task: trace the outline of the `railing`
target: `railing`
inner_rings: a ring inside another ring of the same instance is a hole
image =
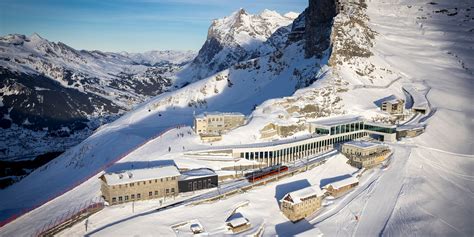
[[[174,129],[179,128],[187,126],[183,124],[180,124],[175,126],[167,128],[156,135],[131,148],[117,157],[117,158],[110,161],[100,167],[90,175],[76,182],[58,194],[46,200],[39,204],[35,205],[32,207],[23,209],[23,210],[16,214],[14,214],[8,218],[0,222],[0,227],[10,223],[22,216],[30,212],[63,195],[91,178],[95,176],[115,163],[119,161],[127,156],[131,153],[144,145],[149,142],[155,139],[164,135],[170,131]],[[53,222],[53,220],[50,221]]]
[[[86,214],[92,214],[101,210],[104,208],[105,204],[102,198],[95,198],[83,203],[80,205],[70,209],[64,214],[53,219],[49,222],[44,224],[42,228],[38,229],[34,236],[42,236],[53,235],[52,231],[63,225],[68,222],[73,223],[72,220],[80,220],[80,217]]]

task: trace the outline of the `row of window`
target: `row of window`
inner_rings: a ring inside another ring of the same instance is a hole
[[[112,185],[112,189],[115,189],[116,186],[120,189],[122,188],[122,186],[126,188],[130,187],[134,187],[135,185],[140,186],[140,184],[145,185],[148,183],[149,184],[168,181],[172,180],[176,180],[176,177],[168,177],[166,178],[156,179],[152,180],[144,181],[135,182],[127,184],[121,185],[121,184],[117,186],[118,185],[113,186]]]
[[[335,135],[344,133],[357,131],[365,129],[364,128],[364,123],[362,122],[355,122],[357,123],[346,124],[334,126],[333,125],[330,129],[330,133],[331,135]]]
[[[141,199],[141,194],[139,193],[137,194],[131,194],[129,197],[128,195],[115,197],[112,197],[112,203],[116,203],[118,199],[118,202],[126,202],[130,200],[138,200]],[[159,191],[155,190],[153,193],[153,191],[149,191],[148,196],[150,198],[159,196]],[[165,189],[165,194],[167,195],[171,192],[173,195],[175,191],[175,188],[170,188],[172,189]],[[129,198],[130,196],[130,199]]]
[[[363,127],[367,130],[378,132],[384,133],[388,133],[391,134],[396,133],[396,129],[394,128],[388,128],[372,125],[367,125],[367,124]]]
[[[208,180],[201,180],[188,183],[188,189],[191,190],[199,190],[205,188],[212,188],[213,186],[211,179],[206,179]]]
[[[364,136],[365,133],[356,133],[358,134],[343,136],[339,137],[310,143],[274,151],[249,152],[241,152],[240,155],[241,158],[249,159],[266,158],[276,158],[296,153],[303,152],[330,145],[341,142],[343,142]]]

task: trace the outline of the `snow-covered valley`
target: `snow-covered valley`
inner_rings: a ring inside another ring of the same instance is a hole
[[[316,236],[320,234],[331,236],[417,235],[422,236],[473,236],[474,229],[471,223],[474,216],[474,178],[473,121],[474,111],[472,106],[474,86],[472,70],[474,59],[471,10],[474,6],[470,1],[435,1],[387,0],[383,1],[342,1],[344,8],[334,20],[335,29],[332,33],[332,55],[326,50],[323,58],[305,58],[304,41],[292,42],[265,55],[239,62],[224,70],[179,89],[161,94],[140,105],[113,122],[102,126],[81,143],[5,190],[0,190],[2,220],[39,204],[44,204],[0,228],[1,236],[32,235],[49,222],[87,201],[100,196],[100,176],[104,167],[109,168],[147,162],[161,162],[173,160],[179,168],[209,167],[218,170],[224,167],[235,166],[235,161],[208,161],[185,156],[184,151],[211,147],[191,131],[193,115],[204,111],[241,112],[251,117],[247,124],[224,135],[222,141],[213,143],[212,146],[260,143],[259,130],[269,123],[296,124],[303,118],[307,120],[344,114],[360,115],[368,119],[385,116],[374,102],[391,94],[404,98],[403,87],[409,85],[425,93],[431,111],[424,119],[426,130],[422,135],[389,144],[395,152],[387,169],[375,168],[364,174],[357,188],[307,219],[294,224],[283,217],[278,206],[278,201],[286,192],[311,185],[321,185],[325,179],[356,173],[356,169],[347,164],[344,155],[334,155],[324,164],[306,172],[209,204],[178,207],[156,212],[157,201],[138,202],[136,212],[131,213],[131,203],[108,207],[88,218],[89,228],[86,233],[83,221],[59,234],[63,236],[156,235],[171,236],[176,235],[170,225],[197,218],[211,235],[227,234],[223,229],[226,216],[236,204],[248,201],[250,206],[241,209],[255,227],[263,226],[265,236]],[[306,105],[316,105],[319,112],[305,113]],[[291,135],[302,136],[309,135],[302,131]],[[183,125],[178,129],[166,130],[177,125]],[[354,48],[354,41],[363,46]],[[237,162],[248,162],[243,158]]]

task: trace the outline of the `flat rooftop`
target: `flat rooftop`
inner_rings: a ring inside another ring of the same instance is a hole
[[[319,119],[311,122],[309,123],[321,126],[326,126],[328,127],[338,125],[351,123],[364,121],[362,120],[364,119],[360,116],[352,115],[344,115],[342,116],[333,117],[321,119]]]
[[[214,170],[207,168],[200,168],[198,169],[194,169],[182,172],[180,177],[179,180],[187,180],[199,178],[209,177],[213,176],[217,176],[217,175]]]
[[[373,147],[382,146],[382,144],[370,142],[364,141],[350,141],[343,144],[345,145],[349,145],[361,148],[369,148]]]
[[[220,112],[215,111],[211,112],[206,112],[196,115],[195,118],[203,118],[209,116],[245,116],[244,114],[237,112]]]

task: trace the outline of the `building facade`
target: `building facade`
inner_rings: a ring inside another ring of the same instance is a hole
[[[205,113],[198,115],[194,117],[194,129],[195,133],[200,135],[204,134],[208,134],[219,135],[243,125],[245,122],[245,116],[240,113],[227,113],[213,112],[211,113]]]
[[[371,135],[375,135],[380,136],[381,140],[390,141],[396,141],[396,125],[379,124],[366,121],[357,116],[341,116],[339,117],[319,120],[310,124],[309,127],[311,135],[297,139],[288,139],[276,141],[245,145],[241,145],[222,147],[216,147],[211,150],[191,151],[195,155],[200,153],[207,154],[214,152],[236,158],[242,158],[260,163],[268,166],[272,166],[278,164],[285,164],[293,162],[297,160],[316,155],[334,149],[336,145]]]
[[[355,187],[359,185],[359,180],[352,176],[345,179],[338,181],[334,182],[324,186],[324,189],[327,190],[328,194],[336,198],[341,196],[343,195]]]
[[[280,208],[282,212],[290,221],[295,222],[305,218],[311,215],[321,207],[321,203],[325,193],[326,192],[315,186],[311,186],[306,188],[286,194],[280,201]]]
[[[349,159],[349,163],[353,166],[357,168],[370,168],[379,164],[383,162],[391,153],[390,149],[385,145],[375,143],[359,141],[352,141],[347,143],[343,144],[341,149],[343,154],[345,154]]]
[[[180,174],[178,170],[175,166],[163,166],[165,167],[160,167],[141,169],[137,169],[114,173],[106,173],[100,177],[101,183],[101,190],[103,198],[111,205],[134,201],[151,199],[165,197],[174,196],[178,194],[178,178]]]
[[[179,192],[188,192],[217,187],[218,187],[218,176],[212,169],[206,168],[200,168],[182,172],[179,178],[178,183]]]
[[[382,102],[381,109],[381,110],[386,112],[390,114],[403,114],[405,105],[405,101],[402,99],[392,99],[394,100],[390,100]]]

